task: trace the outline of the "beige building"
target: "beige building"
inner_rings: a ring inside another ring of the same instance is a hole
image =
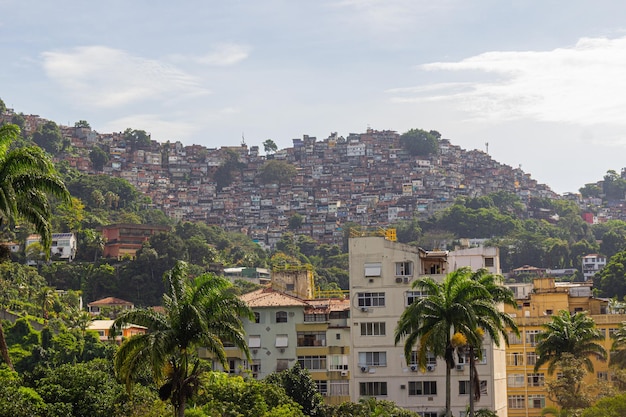
[[[445,406],[445,362],[440,358],[430,357],[426,370],[422,372],[414,362],[405,362],[402,344],[394,345],[394,332],[398,319],[406,307],[422,294],[411,289],[411,284],[418,278],[426,275],[436,279],[443,279],[446,273],[462,266],[470,266],[475,269],[486,267],[492,272],[499,272],[498,252],[489,248],[475,248],[452,252],[442,251],[427,251],[380,237],[356,237],[349,240],[350,274],[350,304],[351,354],[349,366],[351,372],[350,398],[354,401],[367,397],[389,400],[404,408],[420,413],[423,417],[436,417]],[[477,407],[494,410],[502,417],[507,415],[506,371],[504,346],[496,347],[487,340],[482,348],[484,359],[476,366],[482,381],[481,387],[482,395]],[[461,362],[452,373],[452,408],[454,416],[463,416],[469,401],[469,369]]]
[[[349,368],[350,340],[348,323],[349,313],[349,301],[341,298],[314,298],[312,272],[306,269],[272,271],[272,285],[240,296],[253,311],[256,320],[244,322],[247,340],[252,359],[249,363],[239,350],[233,347],[226,346],[229,365],[228,372],[233,374],[248,373],[257,379],[263,379],[272,373],[290,368],[299,363],[302,368],[308,369],[320,392],[325,398],[326,402],[334,404],[349,401],[349,380],[351,372]],[[214,369],[222,369],[218,364],[214,362]]]

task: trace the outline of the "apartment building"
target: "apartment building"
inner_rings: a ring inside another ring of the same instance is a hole
[[[350,380],[350,396],[353,402],[368,396],[389,400],[404,408],[420,413],[423,417],[436,417],[445,406],[445,362],[441,358],[431,357],[425,371],[421,371],[414,361],[406,362],[402,344],[394,345],[394,332],[398,319],[406,307],[422,294],[412,289],[411,284],[417,279],[426,275],[441,281],[450,270],[464,266],[470,266],[477,269],[487,266],[494,272],[498,272],[497,252],[489,248],[476,248],[460,250],[455,255],[445,251],[428,251],[377,236],[354,237],[349,240],[351,353],[349,367],[352,372]],[[486,339],[483,348],[483,360],[476,366],[482,381],[481,387],[482,395],[476,407],[494,410],[502,417],[507,415],[506,371],[504,346],[498,347]],[[454,416],[464,416],[469,400],[469,369],[462,361],[452,373],[452,410]]]
[[[170,230],[169,226],[153,225],[129,224],[111,224],[113,225],[102,226],[100,230],[105,240],[103,257],[107,257],[121,259],[125,257],[135,258],[136,253],[151,236],[160,232],[165,232]]]
[[[247,360],[239,349],[232,346],[225,345],[229,367],[226,371],[232,374],[248,374],[257,379],[262,379],[273,373],[291,368],[297,363],[308,370],[327,403],[336,404],[350,400],[349,392],[350,376],[349,362],[350,348],[350,329],[348,325],[349,301],[342,298],[313,298],[313,279],[311,271],[304,269],[292,269],[280,271],[273,271],[271,286],[242,295],[241,299],[251,308],[254,314],[254,321],[243,321],[252,360]],[[199,354],[204,357],[211,357],[206,351],[201,349]],[[219,364],[214,363],[214,369],[223,369]]]
[[[609,352],[611,345],[611,335],[626,318],[625,314],[613,314],[608,307],[608,300],[592,297],[592,287],[590,282],[579,283],[557,282],[551,277],[537,277],[530,283],[506,284],[516,293],[517,309],[506,306],[505,311],[514,316],[520,332],[520,337],[510,334],[506,353],[508,417],[539,417],[544,407],[556,405],[547,397],[545,383],[551,378],[556,378],[558,374],[548,375],[547,365],[543,366],[535,373],[534,368],[537,358],[535,350],[538,335],[543,329],[542,325],[550,321],[552,315],[564,310],[574,313],[585,311],[591,316],[604,336],[604,347]],[[594,372],[587,375],[585,383],[590,384],[611,379],[611,373],[606,362],[602,362],[593,357]]]
[[[585,281],[591,281],[595,275],[597,273],[605,267],[607,263],[607,259],[605,256],[597,254],[589,254],[582,257],[582,271]]]

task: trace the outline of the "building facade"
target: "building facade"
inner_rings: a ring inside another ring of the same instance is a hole
[[[587,312],[594,321],[604,337],[603,345],[608,352],[611,347],[611,335],[626,318],[625,314],[611,314],[607,300],[593,297],[591,282],[579,283],[557,282],[551,277],[537,277],[532,283],[506,284],[516,294],[517,308],[506,306],[505,311],[514,316],[520,332],[519,338],[513,334],[509,334],[509,345],[506,352],[508,417],[541,417],[541,410],[547,406],[556,406],[547,396],[546,383],[549,379],[557,377],[558,370],[552,375],[548,374],[546,364],[535,372],[534,368],[537,358],[535,350],[538,335],[543,329],[543,325],[551,320],[551,316],[563,309],[572,313]],[[592,357],[594,372],[587,375],[584,383],[590,385],[598,382],[611,380],[611,374],[607,363]]]
[[[101,230],[105,243],[103,255],[106,258],[115,258],[120,259],[127,257],[134,259],[136,253],[149,238],[153,235],[160,232],[165,232],[170,230],[169,226],[153,225],[125,224],[112,224],[114,225],[103,226]]]
[[[419,248],[391,241],[381,237],[358,237],[349,239],[351,356],[349,365],[352,371],[350,392],[352,401],[357,401],[362,398],[371,397],[393,401],[399,406],[419,413],[425,417],[436,417],[445,408],[445,362],[441,358],[431,357],[425,370],[420,370],[414,361],[406,362],[402,343],[394,345],[394,331],[399,318],[407,306],[421,295],[410,286],[419,277],[428,276],[441,281],[449,271],[466,265],[476,269],[486,267],[494,272],[498,272],[499,261],[497,252],[489,248],[478,248],[466,249],[452,255],[445,251],[425,251]],[[481,398],[476,407],[494,410],[500,417],[505,417],[507,412],[505,353],[504,346],[497,347],[485,339],[483,350],[483,360],[476,366],[481,379]],[[469,403],[469,368],[461,361],[452,374],[452,410],[454,416],[463,416]]]

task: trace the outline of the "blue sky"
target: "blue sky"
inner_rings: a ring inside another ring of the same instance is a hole
[[[333,131],[343,135],[365,131],[367,127],[403,132],[411,128],[435,129],[464,149],[487,149],[495,160],[522,169],[559,192],[575,191],[585,183],[600,180],[607,170],[625,168],[626,125],[626,1],[501,1],[439,0],[195,1],[128,0],[107,2],[0,0],[0,96],[10,108],[71,125],[84,118],[100,133],[136,129],[147,130],[156,141],[174,140],[214,147],[241,143],[242,133],[249,147],[271,138],[281,147],[291,146],[291,139],[307,134],[323,139]]]

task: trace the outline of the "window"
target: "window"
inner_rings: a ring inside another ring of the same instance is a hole
[[[298,362],[301,368],[305,368],[311,370],[326,370],[326,363],[327,361],[326,356],[298,356]]]
[[[606,339],[607,332],[606,328],[600,328],[598,329],[600,333],[602,336],[602,338]]]
[[[532,366],[534,366],[535,365],[537,360],[537,356],[536,352],[527,352],[526,357],[527,361],[527,365]]]
[[[381,276],[382,268],[382,264],[380,263],[365,263],[364,268],[364,273],[365,277],[379,277]]]
[[[326,346],[326,332],[297,332],[297,346],[301,347]]]
[[[361,336],[386,336],[386,329],[385,322],[361,322]]]
[[[412,262],[408,261],[403,261],[405,262],[396,262],[395,265],[395,275],[398,276],[411,276],[413,268],[412,267]]]
[[[494,267],[494,258],[492,257],[488,257],[484,258],[484,265],[486,268],[493,267]]]
[[[260,323],[260,313],[258,312],[254,312],[254,323]]]
[[[507,382],[508,387],[523,387],[524,385],[524,375],[522,374],[509,374],[508,373],[507,378],[508,384]]]
[[[275,346],[281,348],[289,347],[288,346],[288,335],[286,334],[278,334],[277,336],[276,334]]]
[[[510,366],[523,366],[524,364],[524,358],[523,353],[519,353],[515,352],[516,353],[508,353],[507,356],[507,365]]]
[[[508,335],[509,344],[520,344],[522,343],[521,336],[518,335],[512,332],[509,332]]]
[[[487,385],[487,380],[481,380],[480,383],[480,389],[481,395],[485,396],[486,395],[488,394]]]
[[[386,352],[359,352],[359,366],[387,366],[386,359]]]
[[[608,331],[609,337],[613,338],[615,333],[619,330],[616,328],[609,328]]]
[[[424,292],[420,291],[407,291],[406,294],[406,306],[408,306],[417,301],[421,298],[423,298],[427,296],[427,294],[424,290]]]
[[[362,396],[387,396],[387,382],[363,382],[359,384],[359,394]]]
[[[328,394],[328,381],[326,380],[315,380],[316,387],[318,392],[324,396],[327,396]]]
[[[535,387],[544,386],[545,382],[545,380],[544,373],[529,373],[531,374],[527,374],[527,376],[528,386]]]
[[[261,371],[261,362],[257,360],[254,360],[251,364],[250,368],[253,378],[258,378]]]
[[[551,309],[547,309],[546,311],[546,315],[553,315],[553,310]]]
[[[459,383],[459,395],[469,395],[470,385],[470,384],[469,380],[461,380],[463,381],[458,381]]]
[[[326,314],[306,313],[304,315],[304,322],[326,322],[327,320],[327,316]]]
[[[249,348],[260,348],[261,346],[261,339],[260,335],[250,335],[248,340],[248,344]]]
[[[508,398],[508,408],[513,409],[524,409],[525,407],[525,396],[523,395],[509,395]]]
[[[276,371],[279,372],[284,370],[289,369],[289,360],[287,359],[277,359],[276,364]]]
[[[341,335],[340,333],[336,333],[336,340],[341,340]]]
[[[347,381],[330,381],[330,395],[333,396],[349,396],[349,381],[345,380]]]
[[[528,408],[536,408],[540,409],[545,408],[545,397],[546,396],[537,394],[535,395],[529,395],[528,398]]]
[[[335,371],[348,370],[348,356],[346,355],[330,355],[329,358],[330,366],[329,370],[331,371]]]
[[[608,381],[608,372],[604,371],[600,371],[598,372],[597,373],[597,379],[600,381]]]
[[[526,343],[531,345],[529,346],[536,346],[537,340],[537,336],[542,332],[539,330],[527,330],[526,333]]]
[[[436,381],[409,381],[409,391],[408,396],[432,396],[437,395],[437,386]]]
[[[287,323],[288,320],[287,319],[288,316],[286,311],[280,311],[276,312],[276,323]]]
[[[385,307],[385,292],[366,292],[364,293],[357,293],[358,305],[360,307]]]
[[[436,356],[432,353],[428,351],[426,353],[426,365],[435,365],[437,364],[437,360]],[[418,363],[417,356],[417,351],[412,351],[411,356],[411,360],[410,365],[414,365]]]

